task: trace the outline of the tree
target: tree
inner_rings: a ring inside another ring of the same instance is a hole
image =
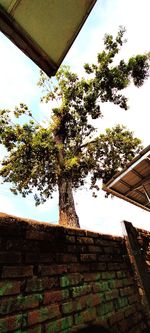
[[[112,64],[115,58],[124,42],[123,37],[125,31],[121,27],[115,39],[110,35],[105,35],[104,42],[104,51],[98,54],[97,63],[92,65],[86,64],[85,69],[87,78],[79,78],[77,74],[71,72],[68,67],[61,67],[53,81],[42,72],[40,74],[40,79],[38,84],[43,90],[43,94],[42,101],[48,103],[52,101],[57,102],[57,107],[54,107],[51,112],[48,127],[44,128],[36,122],[27,106],[22,103],[14,109],[14,115],[17,119],[26,115],[30,117],[29,122],[21,124],[16,122],[12,123],[10,114],[10,110],[1,110],[1,128],[0,133],[1,143],[7,148],[8,154],[2,163],[2,167],[0,174],[6,182],[12,183],[11,191],[16,195],[19,191],[24,197],[30,193],[34,192],[34,197],[37,205],[44,202],[51,196],[54,190],[58,187],[59,197],[59,224],[64,225],[79,227],[79,221],[76,213],[72,191],[84,185],[89,174],[90,188],[94,190],[99,189],[97,185],[97,180],[102,179],[106,181],[112,177],[114,173],[127,164],[141,148],[139,139],[133,137],[133,133],[127,130],[125,127],[118,125],[111,129],[107,129],[105,134],[99,134],[95,126],[95,121],[102,117],[101,106],[103,102],[111,102],[126,110],[128,109],[127,99],[123,94],[123,90],[133,81],[136,86],[140,87],[148,76],[149,64],[148,59],[148,55],[137,55],[131,58],[126,63],[123,59],[116,65]]]

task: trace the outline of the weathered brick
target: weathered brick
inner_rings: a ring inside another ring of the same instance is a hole
[[[87,237],[77,237],[77,244],[87,244],[85,245],[90,244],[94,244],[94,242],[93,238]]]
[[[128,332],[132,325],[132,322],[131,321],[127,319],[124,319],[118,323],[119,328],[121,332],[121,333]]]
[[[105,295],[106,301],[112,300],[117,298],[119,294],[119,291],[118,290],[114,290],[112,291],[106,292]]]
[[[96,281],[100,280],[101,276],[100,273],[84,273],[84,280],[85,282]]]
[[[68,267],[66,266],[68,265],[39,265],[38,270],[39,273],[43,276],[49,276],[60,275],[67,272]]]
[[[110,289],[114,289],[114,288],[118,289],[124,286],[122,278],[121,280],[113,279],[114,280],[110,280],[108,281],[109,287]]]
[[[108,270],[112,271],[116,271],[119,269],[117,268],[121,268],[120,267],[120,263],[109,263],[107,264]],[[118,266],[119,266],[119,267],[118,267]]]
[[[17,281],[3,280],[5,281],[1,281],[0,284],[0,296],[11,295],[18,294],[20,291],[21,282]]]
[[[60,314],[59,306],[57,305],[53,305],[51,306],[47,306],[39,308],[29,312],[28,315],[28,325],[30,326],[39,323],[43,322],[49,319],[57,318]]]
[[[29,326],[27,330],[22,330],[21,332],[19,331],[14,333],[42,333],[42,325],[37,325],[35,326],[31,328],[29,328]]]
[[[108,319],[109,321],[110,327],[111,327],[116,323],[123,320],[124,318],[124,312],[122,311],[118,311],[116,312]]]
[[[5,333],[13,331],[21,328],[22,324],[23,317],[22,314],[15,314],[17,315],[9,316],[5,317],[0,319],[0,331],[1,333]]]
[[[138,301],[139,301],[139,295],[135,294],[134,295],[128,296],[128,300],[129,304],[132,304]]]
[[[116,273],[118,278],[126,278],[127,277],[127,273],[123,271],[119,271]]]
[[[97,260],[97,258],[96,254],[81,254],[80,257],[81,262],[92,262]]]
[[[136,311],[136,307],[131,305],[130,304],[124,312],[125,317],[129,317],[129,316],[134,314]]]
[[[73,298],[88,294],[92,291],[92,285],[86,284],[82,285],[84,286],[79,286],[71,288],[70,291],[71,295]]]
[[[93,285],[93,292],[95,293],[99,292],[108,291],[109,289],[108,281],[102,281],[98,282],[93,283],[92,287]]]
[[[44,297],[43,304],[46,305],[52,303],[61,302],[66,299],[69,298],[69,290],[64,289],[66,290],[61,290],[46,292],[44,293]]]
[[[86,308],[86,301],[85,299],[81,297],[81,298],[76,301],[70,301],[62,304],[62,313],[66,315],[67,314],[72,314],[74,312],[78,312]]]
[[[33,266],[4,266],[2,272],[2,278],[9,278],[24,277],[28,277],[33,275]]]
[[[133,294],[134,292],[133,288],[129,287],[124,288],[120,289],[120,294],[121,296],[125,296]]]
[[[38,253],[38,256],[37,253],[32,252],[30,253],[25,254],[25,261],[27,264],[38,263],[53,263],[54,260],[53,255],[52,253],[48,254],[49,253]]]
[[[103,248],[104,253],[109,254],[118,253],[116,252],[118,249],[119,248],[115,248],[113,247],[108,246]],[[116,251],[114,250],[116,249]]]
[[[99,238],[100,236],[100,234],[92,231],[87,230],[86,233],[87,237],[91,237],[95,239],[95,238]]]
[[[124,278],[122,279],[123,285],[124,286],[129,286],[134,285],[134,283],[133,278],[129,277]]]
[[[26,233],[26,239],[42,240],[45,240],[49,238],[49,236],[47,232],[46,232],[35,230],[30,229],[30,231],[29,229]]]
[[[36,254],[39,250],[39,242],[34,240],[30,240],[22,239],[23,238],[17,239],[14,238],[7,240],[7,244],[6,249],[8,250],[19,251],[23,251],[23,253],[30,252],[36,252]]]
[[[119,297],[119,298],[114,300],[116,310],[120,309],[127,306],[128,304],[128,298],[126,297]]]
[[[71,273],[73,274],[68,274],[61,277],[60,278],[60,284],[61,288],[71,286],[79,285],[83,280],[83,275],[82,275],[79,273]]]
[[[98,272],[99,271],[106,271],[106,263],[91,263],[90,266],[90,271]]]
[[[89,272],[90,270],[90,265],[87,263],[75,263],[73,264],[69,264],[68,267],[68,272],[74,273],[77,272],[81,272],[79,273],[85,272]]]
[[[97,310],[98,316],[103,316],[107,314],[108,313],[112,313],[110,312],[114,311],[114,307],[113,302],[107,302],[103,303],[99,306],[98,306]]]
[[[107,280],[111,279],[111,280],[115,278],[116,276],[115,272],[111,272],[107,271],[106,272],[102,272],[101,275],[102,279],[106,280],[109,279]]]
[[[64,330],[69,328],[73,326],[73,316],[68,316],[61,319],[57,320],[56,320],[46,324],[45,327],[45,332],[48,333],[55,333],[64,331]]]
[[[76,240],[75,236],[66,235],[66,242],[72,244],[74,244]]]
[[[6,315],[10,313],[27,309],[34,308],[39,306],[39,303],[42,299],[42,295],[38,294],[34,294],[34,295],[23,296],[21,295],[12,297],[2,298],[0,304],[0,315]]]
[[[70,253],[68,254],[56,254],[56,261],[59,263],[71,263],[75,262],[73,263],[77,262],[77,256]]]
[[[100,247],[95,245],[90,245],[86,248],[88,248],[89,253],[102,253],[103,251],[104,250]]]
[[[57,277],[56,278],[52,277],[51,278],[49,277],[38,278],[34,277],[35,278],[29,279],[27,281],[26,288],[26,292],[30,292],[41,291],[47,289],[51,289],[57,287],[58,287],[59,283],[59,281]]]
[[[10,264],[14,263],[12,264],[20,263],[21,261],[21,253],[12,251],[8,251],[2,252],[1,250],[0,255],[0,264]]]
[[[75,314],[74,319],[75,317],[75,324],[77,325],[91,321],[96,319],[96,309],[94,308],[89,308],[85,311],[81,311],[80,313]]]
[[[66,246],[66,249],[67,253],[75,253],[77,250],[77,246],[75,245],[70,245],[70,244]]]

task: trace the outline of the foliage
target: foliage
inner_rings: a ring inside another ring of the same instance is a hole
[[[30,119],[29,122],[22,125],[18,122],[12,123],[10,110],[1,110],[0,131],[0,142],[8,149],[8,156],[3,160],[0,175],[4,178],[4,182],[8,182],[12,183],[11,191],[16,195],[19,191],[24,197],[28,194],[34,192],[34,196],[37,204],[46,201],[48,197],[51,197],[53,192],[58,186],[59,179],[70,179],[73,188],[77,188],[85,184],[87,175],[90,175],[91,182],[90,189],[98,189],[97,184],[97,179],[102,179],[106,181],[112,177],[116,171],[125,166],[141,148],[139,139],[133,137],[133,133],[127,130],[125,127],[118,125],[111,129],[107,129],[105,134],[99,134],[95,126],[95,121],[102,117],[101,107],[103,102],[111,102],[126,110],[128,109],[127,98],[123,95],[123,91],[132,81],[138,88],[143,84],[149,73],[149,55],[137,55],[131,58],[127,62],[120,60],[118,64],[114,66],[114,60],[124,42],[123,37],[125,30],[121,27],[115,39],[110,35],[105,35],[104,42],[105,49],[97,56],[97,63],[92,65],[86,64],[85,69],[87,78],[81,78],[76,74],[71,72],[67,66],[61,67],[53,80],[49,78],[41,71],[38,84],[43,90],[42,102],[49,103],[55,101],[58,105],[52,109],[47,128],[44,128],[36,122],[27,106],[22,103],[14,111],[14,116],[16,119],[28,115]]]

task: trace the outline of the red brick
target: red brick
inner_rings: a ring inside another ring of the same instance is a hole
[[[87,237],[77,237],[77,244],[87,244],[85,245],[90,244],[94,244],[94,242],[93,238]]]
[[[129,287],[125,287],[127,288],[120,289],[120,295],[123,296],[130,295],[134,293],[134,292],[133,288]]]
[[[67,253],[75,253],[77,249],[77,246],[75,245],[67,245],[67,249],[66,247]]]
[[[84,276],[84,281],[87,282],[92,281],[96,281],[100,280],[100,276],[101,278],[100,273],[85,273]]]
[[[134,314],[136,311],[136,307],[134,306],[130,306],[124,311],[125,317],[129,317],[129,316]]]
[[[116,324],[118,322],[123,320],[124,318],[124,312],[122,311],[117,311],[119,312],[115,312],[109,319],[110,327],[112,327],[112,325]]]
[[[66,265],[39,265],[39,266],[38,270],[41,275],[44,276],[49,276],[60,275],[67,272],[67,270],[68,266]]]
[[[36,230],[31,230],[33,229],[29,230],[26,232],[26,239],[42,240],[50,239],[49,238],[49,236],[47,232],[40,231]]]
[[[92,285],[88,284],[85,284],[81,286],[77,286],[70,288],[70,291],[71,295],[73,298],[89,294],[91,291],[92,293]]]
[[[6,266],[7,262],[9,264],[14,263],[12,264],[20,263],[21,261],[21,253],[9,251],[5,252],[0,252],[0,264],[5,264]]]
[[[86,233],[87,237],[91,237],[95,239],[95,238],[99,238],[100,236],[100,234],[93,231],[91,231],[87,230]]]
[[[77,256],[72,254],[56,254],[56,261],[59,263],[70,263],[77,262]]]
[[[15,330],[20,329],[22,325],[22,314],[16,314],[18,315],[9,316],[0,319],[0,332],[3,333],[11,332]]]
[[[69,298],[69,290],[58,290],[56,291],[45,292],[44,294],[44,297],[43,304],[46,305],[48,304],[60,302],[68,298]]]
[[[83,275],[82,275],[79,273],[74,273],[70,274],[67,274],[60,277],[60,284],[61,288],[72,286],[80,285],[82,283],[83,279]]]
[[[45,328],[45,332],[52,333],[63,332],[61,331],[65,332],[66,332],[67,329],[72,327],[73,325],[73,316],[68,316],[51,322],[50,323],[46,323]],[[69,333],[69,329],[68,332]],[[64,330],[65,328],[65,331]]]
[[[75,237],[76,236],[72,236],[66,235],[66,241],[67,243],[71,243],[72,244],[73,243],[74,244],[76,240]]]
[[[29,312],[28,315],[28,325],[30,326],[39,323],[43,322],[49,319],[57,318],[60,314],[59,306],[57,305],[51,305],[53,306],[48,306],[42,307],[39,309],[34,310]]]
[[[118,325],[121,332],[121,333],[128,332],[132,325],[132,321],[128,319],[123,319],[125,320],[119,321]]]
[[[109,263],[107,264],[108,270],[113,271],[115,270],[116,272],[120,267],[120,263]]]
[[[94,272],[102,271],[106,271],[106,263],[91,263],[90,266],[90,271],[96,271]]]
[[[6,315],[13,312],[24,310],[37,307],[38,305],[39,307],[39,302],[41,299],[41,295],[38,295],[34,294],[32,295],[24,296],[20,295],[11,297],[6,297],[1,299],[0,306],[0,315]]]
[[[132,304],[137,302],[138,300],[139,302],[139,295],[135,294],[130,296],[129,295],[128,300],[129,304]]]
[[[102,253],[103,251],[104,250],[100,247],[95,245],[91,245],[87,247],[89,248],[88,249],[89,253]]]
[[[2,278],[6,278],[10,277],[8,278],[24,277],[28,277],[33,275],[33,266],[4,266],[2,270]]]
[[[59,282],[57,276],[56,278],[52,277],[53,278],[48,277],[38,278],[34,277],[34,278],[27,280],[26,291],[27,292],[32,292],[39,291],[47,289],[51,289],[57,287],[58,287]]]
[[[32,263],[30,264],[35,263],[52,263],[53,261],[53,254],[52,256],[50,252],[50,254],[48,253],[41,253],[43,252],[39,253],[34,252],[32,253],[27,253],[25,256],[25,261],[27,264],[30,263],[28,264]]]
[[[75,264],[70,264],[68,267],[68,272],[74,273],[77,272],[82,272],[80,273],[85,272],[89,272],[90,268],[89,264],[85,263],[87,264],[82,263],[78,264],[80,263],[73,263]]]
[[[84,311],[80,311],[82,312],[75,314],[74,319],[75,317],[75,324],[78,325],[82,323],[86,323],[94,320],[97,318],[96,309],[94,308],[90,308]]]
[[[119,292],[118,290],[115,290],[107,292],[105,294],[106,301],[112,300],[118,298]]]
[[[42,333],[42,326],[41,325],[37,325],[32,328],[28,328],[28,331],[24,330],[26,331],[22,331],[22,333],[27,333],[25,332],[32,333]],[[18,333],[20,332],[15,332]]]
[[[21,282],[17,281],[3,280],[5,281],[0,282],[0,296],[11,295],[17,294],[21,292],[20,291]]]
[[[80,260],[83,262],[92,262],[97,260],[97,258],[96,254],[81,254],[80,256]]]

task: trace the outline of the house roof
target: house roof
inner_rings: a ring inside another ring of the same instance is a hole
[[[45,1],[37,0],[0,0],[0,30],[17,46],[29,57],[44,71],[50,76],[55,74],[60,65],[71,46],[78,34],[93,7],[96,1],[97,0],[43,0]]]
[[[127,166],[124,170],[116,174],[108,183],[104,185],[103,189],[108,193],[110,193],[135,205],[140,207],[150,212],[150,144],[146,148],[141,151],[139,155],[134,158]]]

